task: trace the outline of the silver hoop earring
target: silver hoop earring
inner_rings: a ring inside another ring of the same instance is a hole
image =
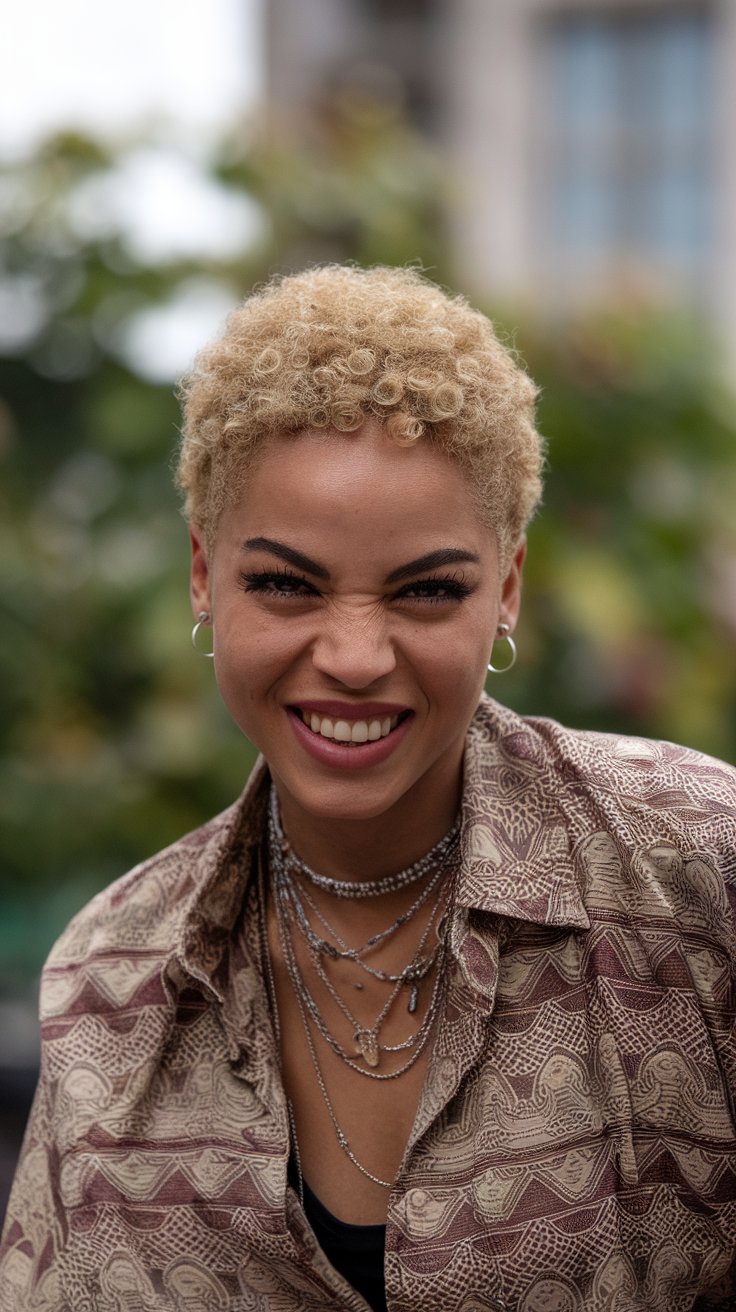
[[[191,639],[193,645],[199,654],[213,660],[214,656],[214,651],[207,653],[198,648],[196,639],[199,628],[210,620],[210,615],[203,611],[199,613],[198,619],[192,630]]]
[[[517,649],[514,641],[510,634],[510,625],[503,623],[498,625],[498,630],[494,641],[506,640],[510,647],[512,655],[511,660],[507,666],[499,669],[489,663],[487,668],[489,672],[498,673],[504,673],[511,669],[516,662],[517,656]]]

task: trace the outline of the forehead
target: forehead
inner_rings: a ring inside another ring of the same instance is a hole
[[[356,432],[346,434],[328,430],[275,437],[264,448],[249,471],[243,492],[227,518],[238,522],[247,536],[274,536],[275,526],[294,527],[310,537],[378,535],[383,542],[419,537],[433,545],[441,537],[443,545],[472,545],[477,550],[493,541],[493,536],[482,521],[473,492],[462,468],[423,438],[410,447],[402,447],[390,439],[377,421],[369,420]]]

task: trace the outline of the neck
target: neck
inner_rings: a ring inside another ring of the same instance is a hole
[[[462,789],[462,753],[457,759],[425,774],[387,810],[376,816],[363,819],[343,819],[316,815],[303,808],[278,777],[274,775],[284,831],[298,855],[317,872],[335,879],[354,881],[373,881],[397,872],[411,865],[439,842],[452,826],[459,808]]]

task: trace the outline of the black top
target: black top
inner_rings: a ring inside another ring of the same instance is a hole
[[[304,1210],[321,1248],[331,1263],[364,1298],[375,1312],[388,1312],[385,1293],[384,1259],[386,1225],[353,1225],[339,1220],[328,1211],[304,1181]]]

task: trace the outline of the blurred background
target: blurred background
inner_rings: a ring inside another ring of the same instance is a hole
[[[7,1189],[37,1070],[36,991],[41,962],[69,917],[107,882],[228,804],[241,790],[255,755],[220,705],[210,667],[189,644],[186,532],[171,481],[179,423],[174,381],[240,298],[268,274],[327,260],[421,264],[442,284],[465,292],[492,316],[542,387],[539,418],[550,447],[546,501],[532,528],[518,666],[488,688],[520,712],[554,716],[574,725],[669,738],[736,762],[736,4],[627,0],[131,0],[123,7],[102,0],[5,2],[0,74],[0,1196]]]

